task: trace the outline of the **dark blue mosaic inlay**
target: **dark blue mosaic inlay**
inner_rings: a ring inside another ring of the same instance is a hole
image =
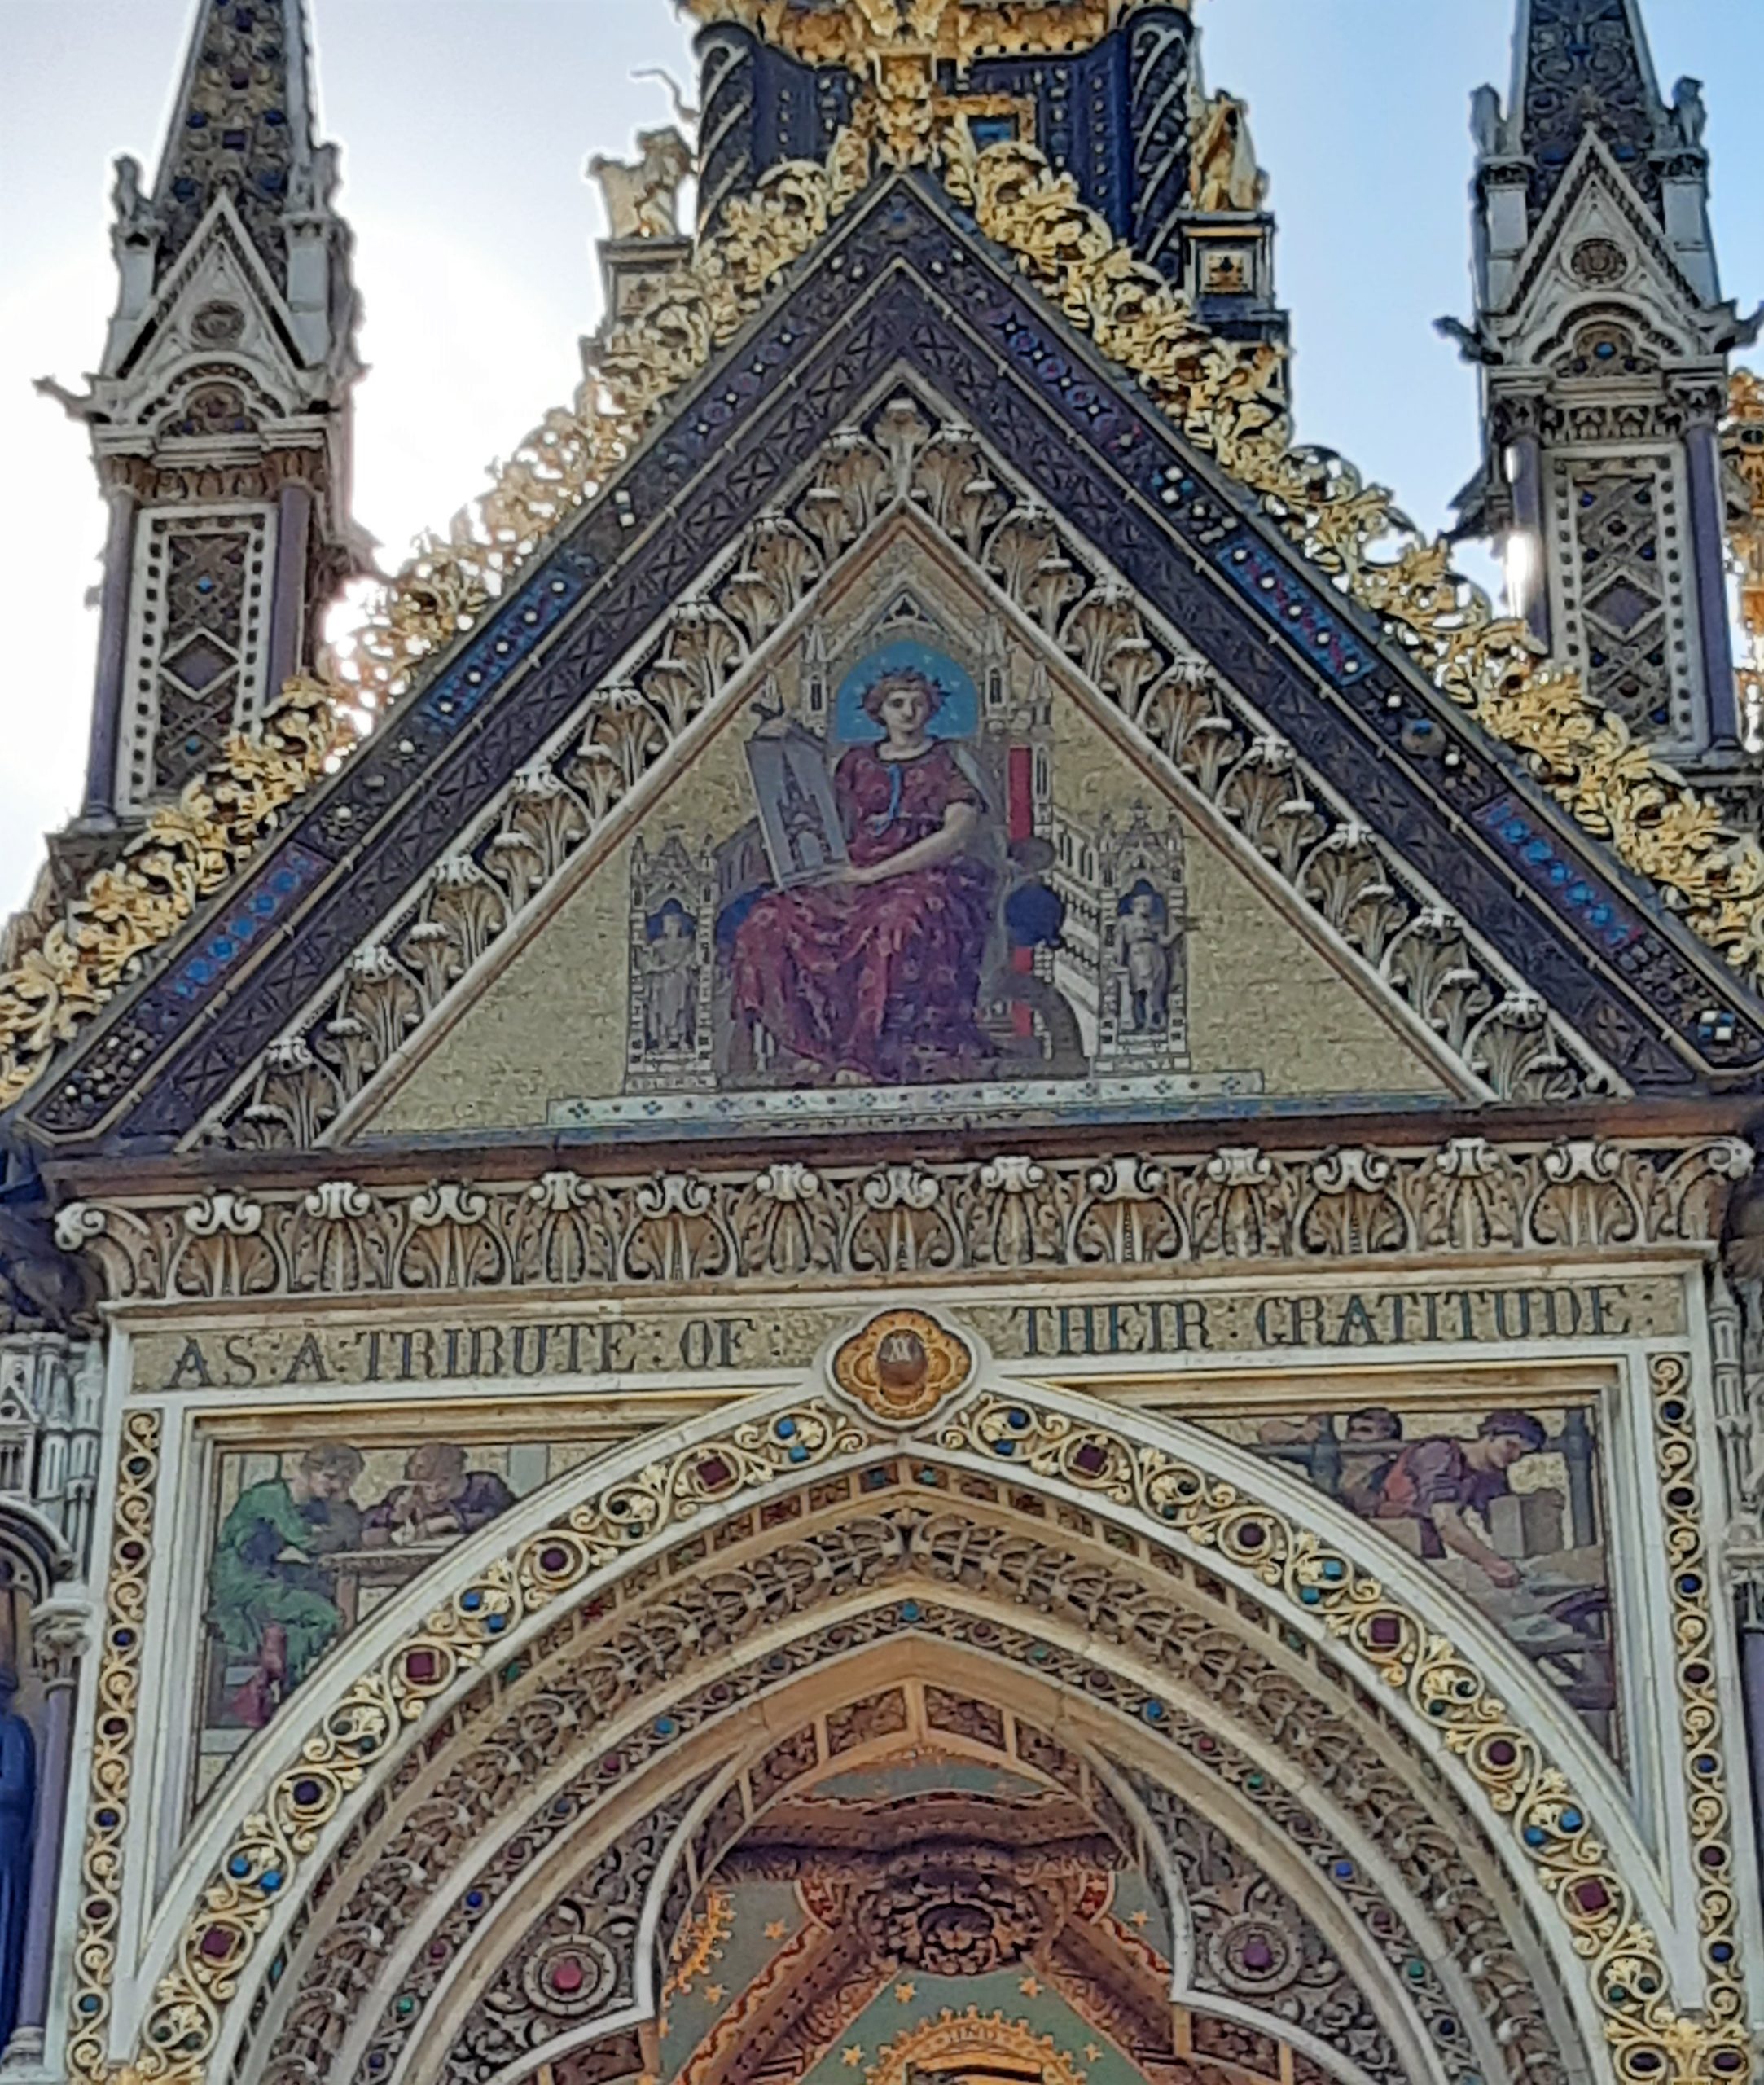
[[[321,857],[295,845],[281,849],[270,867],[248,884],[226,917],[213,923],[204,940],[166,980],[171,996],[187,1005],[204,999],[222,980],[226,970],[247,953],[278,920],[287,906],[323,875],[328,866]]]
[[[423,697],[417,713],[444,734],[459,730],[581,599],[587,582],[567,560],[548,561],[533,582],[523,588]]]
[[[1511,797],[1503,797],[1479,812],[1478,821],[1493,836],[1519,872],[1535,888],[1550,896],[1559,906],[1577,916],[1586,932],[1613,953],[1627,949],[1646,933],[1645,926],[1611,889],[1559,854],[1556,841],[1528,808]]]
[[[1226,538],[1212,551],[1216,564],[1241,591],[1279,622],[1293,643],[1306,653],[1338,687],[1352,685],[1370,672],[1374,660],[1344,621],[1339,608],[1298,579],[1291,569],[1254,538],[1244,532]]]

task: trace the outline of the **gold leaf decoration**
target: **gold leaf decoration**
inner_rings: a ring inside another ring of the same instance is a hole
[[[1764,982],[1764,849],[1589,696],[1578,675],[1541,657],[1520,622],[1497,616],[1483,591],[1452,569],[1446,542],[1424,538],[1381,489],[1332,451],[1293,446],[1279,349],[1218,336],[1033,146],[1011,140],[977,152],[955,104],[934,110],[936,149],[946,187],[1029,279],[1140,385],[1176,426],[1259,498],[1267,515],[1316,568],[1376,617],[1407,656],[1496,737],[1522,752],[1534,777],[1754,985]],[[261,740],[230,741],[224,766],[151,817],[116,869],[104,871],[0,973],[0,1107],[18,1100],[54,1054],[255,847],[281,807],[317,779],[336,750],[341,717],[384,714],[426,666],[504,596],[563,523],[616,475],[656,418],[867,187],[876,159],[899,160],[872,88],[824,162],[787,162],[768,171],[749,196],[735,198],[690,261],[658,282],[630,318],[585,349],[585,379],[571,405],[555,410],[498,466],[489,489],[442,534],[427,537],[329,661],[330,685],[293,683]],[[1759,529],[1735,550],[1757,582],[1747,595],[1764,657],[1764,384],[1742,373],[1733,395],[1735,420],[1756,423]],[[1764,731],[1764,665],[1749,669],[1753,714]],[[739,15],[766,0],[726,0]]]
[[[320,778],[355,736],[346,718],[378,716],[406,692],[421,667],[476,624],[537,555],[550,535],[621,466],[659,406],[746,320],[779,274],[810,248],[869,178],[868,151],[849,140],[827,162],[778,167],[753,196],[731,206],[723,234],[664,283],[637,316],[587,353],[586,378],[572,406],[552,411],[494,472],[492,488],[442,536],[428,537],[328,662],[331,679],[291,681],[259,734],[230,738],[217,766],[188,784],[176,801],[154,809],[117,863],[94,872],[65,908],[40,903],[13,924],[0,978],[0,1108],[17,1102],[65,1045],[255,850],[286,805]]]
[[[1495,736],[1523,752],[1534,777],[1630,869],[1658,884],[1668,904],[1753,985],[1764,980],[1764,847],[1728,827],[1715,800],[1692,788],[1587,694],[1578,674],[1542,659],[1519,621],[1497,616],[1482,590],[1451,569],[1447,545],[1421,536],[1383,488],[1368,485],[1348,463],[1325,450],[1296,448],[1277,386],[1277,350],[1209,336],[1185,300],[1142,262],[1035,149],[1012,141],[976,155],[950,149],[945,178],[990,237],[1016,256],[1020,266],[1111,358],[1134,372],[1169,418],[1261,498],[1268,516],[1312,562],[1379,619],[1407,656]]]
[[[66,906],[14,924],[5,970],[0,972],[0,1107],[11,1106],[29,1089],[54,1055],[137,972],[143,956],[178,932],[204,898],[220,887],[274,826],[283,808],[317,780],[348,741],[331,689],[315,680],[292,681],[257,733],[230,737],[217,765],[188,784],[174,801],[155,808],[115,863],[97,870]]]

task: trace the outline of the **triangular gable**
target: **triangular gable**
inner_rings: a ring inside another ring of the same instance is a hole
[[[1123,580],[1236,689],[1313,770],[1624,1083],[1682,1090],[1764,1061],[1757,1010],[1731,975],[1508,766],[1472,722],[1439,695],[1199,456],[916,181],[886,183],[825,241],[797,279],[679,401],[607,495],[595,503],[494,617],[463,641],[137,991],[116,1004],[20,1113],[36,1136],[55,1142],[189,1139],[262,1053],[283,1046],[394,907],[656,627],[657,605],[675,600],[783,498],[804,459],[836,438],[893,374],[916,368],[1078,536],[1105,545]]]
[[[223,190],[154,292],[145,313],[129,321],[127,342],[117,341],[117,366],[111,383],[129,378],[139,385],[204,349],[200,335],[179,323],[183,314],[211,301],[227,301],[244,309],[244,329],[217,344],[279,366],[289,386],[283,410],[300,410],[299,374],[309,368],[314,358],[299,339],[299,323],[240,217],[232,195]]]
[[[698,1131],[1018,1126],[1077,1115],[1090,1122],[1333,1103],[1367,1112],[1490,1097],[1473,1061],[1525,1050],[1533,1095],[1570,1090],[1575,1064],[1541,1018],[1484,1031],[1479,1051],[1443,1035],[1375,959],[1395,946],[1394,975],[1406,981],[1403,936],[1463,993],[1477,958],[1415,939],[1424,903],[1313,790],[1288,750],[1257,740],[1197,659],[1165,652],[1119,603],[1099,619],[1096,566],[1077,544],[1061,556],[1068,604],[1040,630],[997,577],[1008,570],[1027,604],[1055,539],[998,462],[915,393],[893,392],[772,526],[811,519],[827,491],[887,476],[890,459],[860,432],[892,431],[909,485],[811,599],[813,615],[732,674],[697,726],[590,836],[578,794],[590,780],[577,740],[526,782],[501,828],[439,871],[423,907],[379,944],[387,961],[349,984],[307,1046],[322,1079],[343,1072],[331,1036],[376,1025],[391,977],[419,990],[430,949],[452,946],[462,899],[483,905],[510,854],[523,879],[538,872],[534,807],[581,841],[569,862],[323,1131],[337,1143],[547,1130],[641,1137]],[[883,782],[859,692],[891,664],[927,674],[946,697],[926,756],[973,809],[974,827],[954,866],[847,889],[813,874],[780,900],[792,854],[809,870],[890,828],[883,787],[846,823],[837,791],[854,766]],[[268,1064],[217,1125],[230,1132],[289,1113],[295,1075]],[[636,680],[656,715],[672,678],[667,652]],[[1142,725],[1165,728],[1169,750],[1137,731],[1118,699],[1126,675]],[[694,612],[742,604],[739,567]],[[1505,979],[1471,986],[1486,1012],[1508,994]],[[785,972],[815,968],[787,994]],[[949,930],[921,923],[946,906]]]
[[[1606,214],[1621,227],[1621,244],[1642,260],[1643,276],[1624,279],[1626,297],[1640,297],[1656,312],[1663,326],[1677,331],[1684,313],[1703,309],[1703,297],[1687,277],[1660,225],[1603,138],[1591,130],[1585,136],[1512,272],[1512,288],[1504,301],[1506,326],[1522,327],[1533,322],[1538,305],[1596,301],[1596,290],[1571,279],[1550,283],[1545,277],[1551,262],[1581,239],[1611,230]],[[1730,304],[1711,314],[1733,321],[1735,309]]]

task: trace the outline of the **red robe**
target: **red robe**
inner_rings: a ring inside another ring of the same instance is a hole
[[[993,875],[981,861],[962,856],[866,886],[812,885],[763,897],[742,921],[733,948],[733,1004],[735,1017],[760,1024],[790,1051],[833,1072],[850,1071],[875,1084],[901,1084],[969,1069],[996,1053],[975,1020],[982,963],[993,922]],[[941,830],[953,805],[984,806],[984,799],[946,742],[935,742],[912,761],[886,762],[869,745],[848,750],[835,773],[836,792],[852,863],[859,867],[889,859]]]

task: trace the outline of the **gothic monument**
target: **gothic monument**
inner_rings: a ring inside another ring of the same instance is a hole
[[[546,417],[450,536],[426,543],[347,646],[323,643],[326,608],[369,560],[349,503],[357,308],[336,151],[315,139],[305,0],[201,0],[163,157],[117,168],[116,314],[78,415],[111,516],[86,801],[0,951],[0,2038],[7,2078],[109,2085],[1749,2085],[1764,2046],[1764,1196],[1753,1183],[1764,1066],[1764,397],[1711,249],[1702,92],[1656,81],[1639,0],[1518,0],[1512,85],[1475,96],[1475,310],[1445,324],[1482,372],[1481,457],[1459,511],[1509,573],[1499,612],[1341,458],[1296,442],[1270,195],[1241,101],[1205,89],[1187,0],[699,0],[697,110],[600,160],[607,308],[577,398]]]

